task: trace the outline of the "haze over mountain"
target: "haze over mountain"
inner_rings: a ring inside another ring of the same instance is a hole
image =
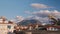
[[[23,20],[17,24],[23,25],[27,25],[31,24],[42,23],[38,20],[34,19],[27,19],[29,20],[26,19],[24,20]]]
[[[18,18],[19,19],[17,23],[21,25],[37,24],[36,23],[39,23],[39,24],[49,24],[49,22],[47,18],[41,18],[41,17],[37,17],[37,16],[29,16],[29,17],[25,18],[24,19],[22,18],[20,19]],[[23,20],[22,19],[23,19]]]

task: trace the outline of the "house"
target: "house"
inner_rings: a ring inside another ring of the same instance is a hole
[[[47,31],[59,31],[60,30],[60,26],[47,26],[46,29],[47,27]]]
[[[14,22],[8,21],[7,20],[3,21],[3,19],[0,19],[0,34],[7,34],[9,32],[13,32],[14,28],[15,25],[16,27],[16,24]]]

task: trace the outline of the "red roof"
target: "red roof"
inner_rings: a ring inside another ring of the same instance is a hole
[[[46,26],[46,28],[52,27],[56,28],[60,28],[60,26]]]

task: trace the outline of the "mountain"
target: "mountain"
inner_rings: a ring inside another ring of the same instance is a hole
[[[32,24],[41,23],[41,22],[35,19],[31,19],[27,20],[24,20],[20,22],[17,23],[20,25],[27,25]]]

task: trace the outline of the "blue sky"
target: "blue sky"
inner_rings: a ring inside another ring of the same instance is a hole
[[[46,8],[49,10],[56,10],[60,11],[60,3],[59,5],[60,1],[60,0],[0,0],[0,16],[5,16],[10,19],[11,18],[15,18],[17,16],[21,16],[26,17],[30,15],[28,14],[26,14],[25,11],[30,11],[30,12],[42,10],[44,9],[38,9],[38,10],[30,6],[30,4],[35,3],[44,4],[55,8]]]

